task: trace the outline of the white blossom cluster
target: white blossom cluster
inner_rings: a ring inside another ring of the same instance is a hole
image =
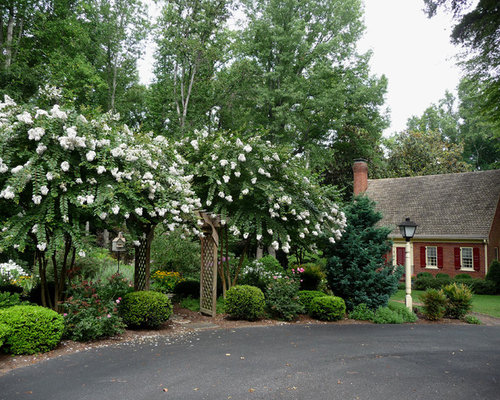
[[[19,276],[30,276],[23,269],[22,267],[17,264],[12,260],[10,260],[6,263],[0,263],[0,276],[6,277]]]

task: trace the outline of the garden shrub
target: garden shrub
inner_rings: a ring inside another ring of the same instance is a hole
[[[183,280],[179,272],[171,271],[166,271],[158,270],[151,275],[151,289],[163,293],[173,293],[177,284],[183,281]]]
[[[159,328],[162,324],[168,320],[172,313],[173,308],[171,302],[165,294],[152,291],[141,291],[126,294],[123,299],[119,310],[125,324],[131,328],[151,328],[155,329]]]
[[[351,319],[358,320],[362,320],[369,321],[373,320],[374,315],[374,311],[371,309],[369,309],[367,305],[363,303],[361,303],[354,307],[354,308],[349,314],[349,318]]]
[[[11,330],[9,326],[3,323],[0,323],[0,348],[1,348],[3,344],[7,339]]]
[[[494,282],[489,280],[481,279],[472,279],[463,283],[467,285],[471,290],[474,294],[485,295],[496,295],[496,286]]]
[[[415,279],[414,284],[414,288],[417,290],[440,289],[451,282],[450,277],[442,276],[434,278],[425,276]],[[447,274],[442,274],[445,275]]]
[[[418,278],[416,279],[421,278],[425,278],[423,277],[429,278],[433,278],[433,275],[429,272],[419,272],[416,277]]]
[[[94,284],[100,297],[104,301],[115,301],[119,298],[123,298],[127,294],[133,292],[133,283],[128,279],[121,273],[116,273],[107,278],[105,284],[99,281]]]
[[[454,278],[454,280],[470,280],[472,279],[471,275],[463,273],[461,274],[457,274]]]
[[[486,280],[491,281],[495,284],[495,294],[500,294],[500,261],[498,260],[494,260],[491,264],[487,274],[485,278]]]
[[[445,315],[446,309],[447,299],[445,295],[442,290],[433,289],[429,289],[419,296],[423,304],[422,311],[426,318],[430,320],[437,320],[441,319]]]
[[[5,308],[6,308],[18,305],[28,305],[31,303],[24,301],[23,302],[18,293],[3,292],[0,292],[0,309]]]
[[[190,297],[197,300],[200,296],[200,282],[197,280],[188,279],[180,282],[176,285],[174,289],[174,293],[176,297],[183,298]]]
[[[454,283],[446,286],[442,289],[444,294],[448,300],[446,304],[446,310],[445,315],[451,318],[459,319],[464,317],[467,313],[471,311],[472,307],[472,292],[466,285]]]
[[[6,351],[12,354],[32,354],[51,350],[57,346],[61,339],[63,333],[64,327],[63,317],[54,311],[40,306],[26,306],[20,305],[0,310],[0,324],[4,324],[8,326],[10,331],[4,343],[4,347]]]
[[[21,294],[23,292],[23,288],[14,284],[8,283],[4,283],[0,285],[0,292],[5,292],[14,294],[15,293]]]
[[[435,277],[437,279],[450,279],[450,278],[449,274],[443,273],[437,273]]]
[[[473,324],[480,325],[482,324],[481,320],[475,317],[476,316],[469,315],[467,315],[463,317],[462,320],[463,321],[469,324]]]
[[[308,263],[310,264],[305,264],[301,266],[304,270],[300,275],[301,282],[300,283],[300,289],[304,291],[304,290],[311,291],[317,291],[319,286],[321,282],[325,277],[325,275],[322,269],[319,265]]]
[[[276,279],[269,285],[266,294],[266,305],[270,314],[279,319],[287,321],[291,321],[299,314],[304,313],[304,307],[299,300],[299,280],[287,277]]]
[[[112,296],[115,291],[112,287],[108,292],[104,291],[104,296],[101,296],[101,290],[100,283],[93,283],[88,281],[84,281],[73,285],[68,290],[69,297],[65,301],[62,306],[65,326],[64,337],[76,341],[87,341],[114,336],[123,332],[125,326],[121,318],[118,313],[118,306],[121,300],[120,295],[113,300]],[[117,284],[118,279],[115,279],[115,284]]]
[[[378,324],[401,324],[405,321],[402,316],[399,312],[395,311],[388,307],[379,307],[375,312],[372,321]]]
[[[330,321],[335,321],[344,318],[346,311],[346,306],[344,301],[342,298],[334,296],[322,296],[320,297],[316,297],[311,300],[310,307],[310,313],[311,317],[321,320]]]
[[[230,317],[238,319],[253,320],[260,318],[264,312],[265,300],[264,295],[260,289],[256,287],[248,285],[235,285],[226,292],[225,311]]]
[[[265,293],[269,284],[273,281],[274,277],[280,278],[284,273],[284,269],[283,268],[275,257],[269,255],[245,264],[241,271],[239,280],[240,284],[254,286],[260,288]]]
[[[388,304],[388,308],[398,313],[402,318],[404,323],[413,323],[417,321],[418,319],[417,315],[403,304],[395,303],[391,302]]]
[[[304,307],[305,313],[309,313],[309,309],[310,303],[313,298],[325,296],[327,295],[324,292],[312,290],[302,290],[298,292],[299,303],[300,302]]]

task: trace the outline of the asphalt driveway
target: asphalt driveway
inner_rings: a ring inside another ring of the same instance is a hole
[[[0,400],[38,399],[43,400],[106,400],[205,399],[367,399],[371,400],[384,399],[500,399],[500,327],[449,325],[330,325],[293,325],[200,331],[177,338],[157,337],[141,343],[131,343],[90,350],[62,357],[12,371],[0,378]]]

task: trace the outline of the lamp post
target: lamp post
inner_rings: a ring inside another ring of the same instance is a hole
[[[405,257],[405,282],[406,294],[405,301],[406,307],[412,310],[411,284],[411,274],[410,245],[410,241],[413,237],[415,233],[416,229],[418,225],[412,221],[411,221],[409,217],[406,217],[405,221],[404,221],[398,225],[401,233],[406,242]]]

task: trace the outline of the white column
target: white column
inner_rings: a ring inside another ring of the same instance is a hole
[[[410,244],[410,240],[406,241],[405,260],[405,282],[406,294],[405,301],[406,307],[412,310],[411,284],[411,264],[410,251],[411,249]]]

